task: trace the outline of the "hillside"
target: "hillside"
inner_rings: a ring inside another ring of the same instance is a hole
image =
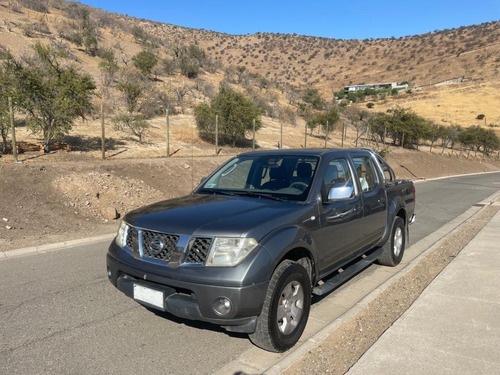
[[[175,113],[190,115],[192,107],[213,95],[222,81],[231,84],[263,104],[265,118],[264,125],[272,123],[278,116],[288,124],[302,124],[303,120],[296,115],[302,89],[310,88],[317,89],[326,101],[332,101],[335,92],[350,84],[382,82],[409,82],[411,92],[377,101],[372,111],[381,111],[398,106],[411,108],[424,117],[441,124],[478,125],[500,124],[500,87],[500,22],[496,22],[399,38],[356,40],[341,40],[284,34],[231,35],[164,24],[111,13],[76,3],[59,0],[36,1],[32,0],[0,0],[0,53],[8,51],[18,58],[31,52],[30,46],[39,41],[65,52],[71,62],[93,76],[110,115],[124,104],[116,90],[116,82],[133,73],[132,58],[142,50],[152,51],[160,60],[153,73],[154,79],[147,80],[147,88],[161,100],[160,109],[168,106]],[[194,45],[205,51],[200,74],[191,80],[178,71],[170,71],[169,66],[177,51]],[[111,51],[120,70],[112,80],[107,80],[99,66],[106,51]],[[95,39],[94,51],[86,43],[86,32],[90,32]],[[441,84],[461,76],[462,82],[451,84]],[[484,114],[487,121],[477,122],[477,114]],[[187,123],[194,126],[192,118]],[[495,129],[500,136],[500,129]]]

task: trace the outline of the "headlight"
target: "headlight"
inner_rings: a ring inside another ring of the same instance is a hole
[[[126,222],[122,221],[118,230],[115,240],[116,244],[120,247],[124,247],[126,243],[126,239],[128,231],[129,226],[128,225]]]
[[[213,244],[208,258],[206,264],[208,266],[233,266],[239,264],[258,244],[256,240],[252,238],[234,238],[216,237]]]

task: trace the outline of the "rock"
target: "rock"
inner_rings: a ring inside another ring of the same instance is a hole
[[[3,218],[1,219],[5,222],[8,222],[8,218]]]
[[[116,209],[116,208],[109,206],[102,209],[101,210],[101,214],[104,219],[110,221],[118,219],[120,216]]]
[[[12,227],[8,225],[6,225],[6,229],[10,230],[11,228],[12,230]]]

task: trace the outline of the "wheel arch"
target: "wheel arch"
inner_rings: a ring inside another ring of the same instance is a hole
[[[276,267],[284,261],[289,260],[296,262],[304,267],[309,275],[312,285],[314,285],[316,276],[315,266],[315,262],[312,254],[307,248],[298,246],[291,249],[282,256],[276,263]]]

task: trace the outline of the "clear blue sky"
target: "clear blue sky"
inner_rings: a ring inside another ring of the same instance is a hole
[[[284,1],[280,0],[236,0],[232,1],[208,0],[81,0],[82,3],[106,10],[131,16],[181,26],[215,31],[238,35],[260,32],[284,33],[343,39],[387,38],[414,35],[434,31],[500,20],[500,0],[416,0],[323,0]]]

